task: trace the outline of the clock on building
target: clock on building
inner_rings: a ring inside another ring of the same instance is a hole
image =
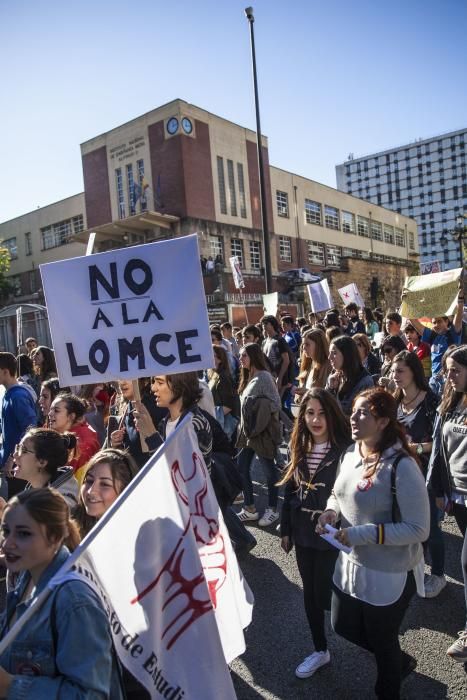
[[[170,135],[174,135],[177,131],[179,126],[179,122],[177,118],[175,117],[171,117],[167,122],[166,126],[167,130]]]
[[[182,120],[182,127],[186,134],[191,134],[193,127],[192,123],[190,119],[186,117],[185,116]]]

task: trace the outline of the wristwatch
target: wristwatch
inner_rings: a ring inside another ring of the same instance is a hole
[[[418,456],[419,454],[419,456],[423,454],[423,445],[424,444],[420,443],[418,445],[417,443],[416,452]]]

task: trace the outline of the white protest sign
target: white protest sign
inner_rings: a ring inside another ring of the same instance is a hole
[[[119,378],[135,379],[144,376],[201,370],[213,366],[212,345],[196,235],[50,263],[40,266],[59,378],[61,386],[96,383]]]
[[[307,286],[312,312],[317,313],[321,311],[326,311],[334,306],[327,278],[316,283],[307,285]]]
[[[231,266],[235,287],[238,289],[243,289],[245,286],[239,260],[237,256],[233,256],[229,258],[229,260]]]
[[[263,302],[263,306],[265,314],[268,315],[276,316],[278,309],[278,292],[262,295]]]
[[[365,307],[364,301],[355,283],[351,283],[338,290],[338,292],[344,304],[346,305],[350,303],[356,303],[358,307]]]

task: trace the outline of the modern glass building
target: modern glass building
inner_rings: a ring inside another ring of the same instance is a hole
[[[456,217],[467,212],[467,167],[466,150],[467,128],[408,144],[355,159],[351,153],[347,161],[336,166],[337,189],[390,209],[417,220],[421,263],[427,263],[437,260],[441,263],[441,269],[452,269],[460,266],[459,244],[448,234],[456,226]]]

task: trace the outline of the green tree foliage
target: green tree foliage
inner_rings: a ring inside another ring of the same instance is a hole
[[[6,276],[10,268],[10,263],[11,259],[10,252],[7,248],[2,247],[0,242],[0,298],[3,302],[9,295],[12,292],[13,288]]]

